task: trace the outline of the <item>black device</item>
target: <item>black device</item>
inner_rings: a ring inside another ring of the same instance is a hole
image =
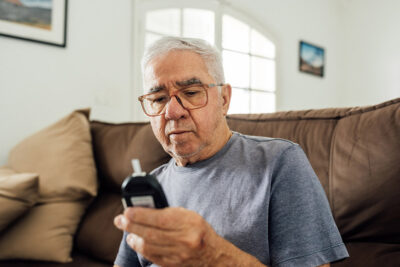
[[[154,208],[163,208],[168,207],[168,203],[163,190],[161,186],[155,176],[146,173],[141,171],[139,160],[135,159],[132,162],[134,173],[130,176],[126,178],[122,184],[122,201],[125,208],[127,207],[138,206]]]

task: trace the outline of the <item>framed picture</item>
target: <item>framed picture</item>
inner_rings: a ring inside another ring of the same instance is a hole
[[[324,76],[325,58],[325,54],[324,49],[318,46],[308,43],[309,42],[300,41],[299,46],[299,71],[322,77]]]
[[[67,0],[0,0],[0,35],[25,40],[62,47],[66,46],[67,5]]]

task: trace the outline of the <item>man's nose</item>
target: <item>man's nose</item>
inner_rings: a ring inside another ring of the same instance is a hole
[[[185,117],[188,113],[188,111],[184,108],[180,99],[176,96],[172,96],[170,101],[168,102],[166,106],[165,117],[167,119],[173,120],[177,120]]]

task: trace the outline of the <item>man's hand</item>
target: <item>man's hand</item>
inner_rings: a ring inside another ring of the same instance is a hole
[[[154,209],[135,207],[126,209],[123,215],[117,216],[114,221],[115,225],[120,229],[129,232],[127,238],[127,242],[130,247],[152,262],[161,266],[263,266],[256,258],[240,250],[218,235],[208,223],[197,213],[181,208],[172,207],[163,209]]]

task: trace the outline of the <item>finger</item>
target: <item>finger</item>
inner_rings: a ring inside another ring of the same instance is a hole
[[[143,238],[148,242],[155,244],[167,246],[165,245],[174,245],[179,238],[178,232],[174,231],[161,229],[146,225],[142,225],[137,223],[133,223],[126,219],[125,215],[120,215],[114,218],[114,223],[120,230],[135,234]]]
[[[129,246],[134,250],[142,255],[147,259],[157,264],[164,263],[165,261],[170,262],[178,262],[180,254],[179,249],[171,247],[161,246],[154,244],[149,243],[139,236],[132,234],[128,234],[126,241]]]
[[[147,242],[151,244],[162,246],[173,246],[176,242],[177,237],[177,233],[173,231],[174,232],[172,232],[168,230],[163,230],[149,226],[136,223],[129,223],[129,221],[125,228],[125,231],[135,234],[143,239]]]
[[[127,224],[127,220],[124,215],[119,215],[115,217],[113,223],[114,221],[114,225],[119,229],[125,231],[125,228]]]
[[[124,211],[124,214],[128,220],[137,223],[150,226],[161,229],[173,229],[177,228],[176,220],[179,215],[179,209],[175,208],[175,209],[168,208],[162,209],[157,209],[138,207],[132,207],[134,208],[129,208]]]

